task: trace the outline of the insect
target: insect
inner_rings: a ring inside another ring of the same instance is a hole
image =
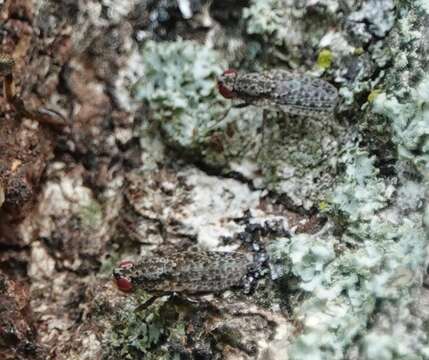
[[[35,109],[26,106],[21,97],[15,93],[15,84],[13,75],[13,71],[15,63],[14,59],[10,56],[5,54],[0,54],[0,76],[4,77],[3,94],[8,102],[14,107],[17,113],[20,118],[29,118],[37,121],[43,123],[57,127],[63,127],[67,125],[66,119],[56,111],[42,107]]]
[[[288,114],[315,117],[319,117],[330,114],[334,111],[336,105],[338,100],[338,93],[336,88],[331,84],[323,80],[305,75],[292,73],[281,69],[267,71],[259,73],[240,73],[235,70],[230,69],[225,71],[222,75],[218,77],[218,88],[221,95],[229,99],[237,99],[243,101],[236,106],[241,107],[249,105],[253,105],[265,107],[272,106],[279,108],[284,112]]]
[[[163,257],[154,256],[142,258],[139,262],[123,261],[113,273],[118,288],[125,292],[130,292],[137,288],[142,288],[149,291],[164,292],[179,292],[191,294],[213,292],[219,292],[235,286],[240,286],[247,275],[254,267],[253,258],[249,255],[237,252],[223,252],[196,250],[191,251],[175,252]]]

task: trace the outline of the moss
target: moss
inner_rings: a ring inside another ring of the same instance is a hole
[[[322,70],[328,69],[331,67],[333,59],[333,55],[331,51],[327,49],[323,49],[319,54],[317,60],[317,64]]]

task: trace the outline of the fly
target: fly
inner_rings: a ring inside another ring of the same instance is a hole
[[[192,294],[199,293],[220,292],[232,287],[240,286],[248,273],[254,268],[253,258],[249,255],[237,252],[223,252],[196,250],[191,251],[175,252],[165,256],[156,256],[144,257],[137,262],[125,261],[120,264],[119,268],[115,269],[113,273],[118,288],[125,292],[131,292],[137,288],[141,288],[148,291],[161,292],[172,292]]]
[[[262,73],[241,73],[231,69],[225,71],[222,75],[218,77],[218,89],[222,96],[229,99],[237,99],[241,101],[237,106],[240,107],[251,105],[266,107],[272,106],[278,108],[284,112],[294,115],[317,117],[321,117],[333,113],[338,100],[338,93],[336,88],[331,84],[323,80],[305,75],[293,73],[279,69],[261,72]]]

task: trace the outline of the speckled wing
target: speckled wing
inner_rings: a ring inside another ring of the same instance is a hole
[[[184,252],[177,252],[161,258],[144,258],[138,266],[139,270],[133,278],[133,282],[137,285],[149,291],[182,292],[190,293],[207,292],[218,292],[234,286],[240,285],[253,261],[245,254],[234,252],[190,251]]]
[[[298,115],[313,116],[317,117],[329,114],[333,112],[338,100],[338,94],[337,90],[332,84],[320,79],[301,74],[296,74],[283,70],[274,70],[276,71],[266,72],[265,75],[274,81],[275,85],[272,95],[272,100],[285,112]]]
[[[10,75],[12,73],[12,69],[15,63],[13,59],[9,55],[1,54],[0,52],[0,76]]]

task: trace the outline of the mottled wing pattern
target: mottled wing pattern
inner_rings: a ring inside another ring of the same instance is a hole
[[[0,75],[2,75],[2,76],[11,74],[12,70],[13,67],[15,63],[13,59],[9,56],[4,54],[0,54]]]
[[[275,87],[275,83],[272,81],[267,81],[267,79],[259,73],[239,73],[235,81],[235,85],[234,90],[238,95],[241,98],[248,101],[253,104],[269,99]]]
[[[155,291],[163,291],[195,293],[200,292],[217,292],[240,284],[247,273],[252,262],[245,254],[208,251],[188,251],[184,252],[177,252],[161,258],[148,258],[142,259],[135,276],[133,282],[145,289]]]
[[[315,116],[321,116],[332,113],[337,103],[338,95],[336,88],[326,81],[300,74],[295,74],[282,70],[271,71],[264,74],[275,82],[275,88],[272,95],[273,101],[285,112],[298,115]]]

